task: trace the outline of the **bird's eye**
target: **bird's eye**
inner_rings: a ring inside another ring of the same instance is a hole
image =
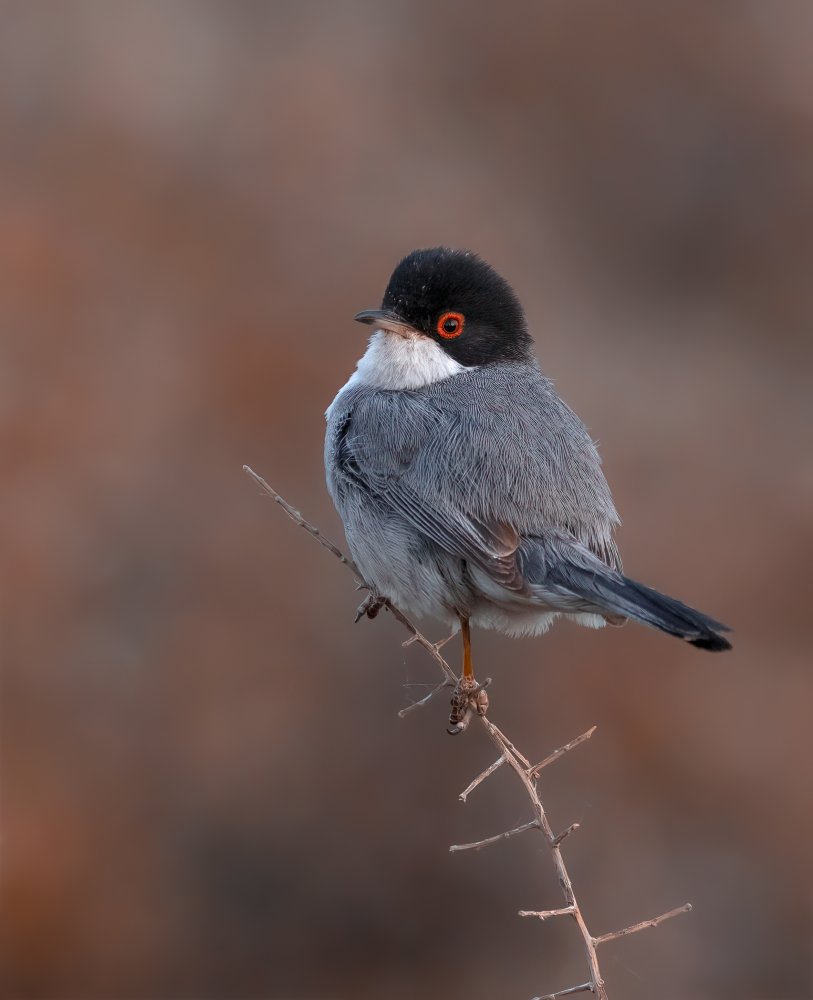
[[[464,317],[462,313],[456,312],[446,312],[438,319],[436,328],[439,335],[446,339],[453,339],[459,336],[463,332],[464,322]]]

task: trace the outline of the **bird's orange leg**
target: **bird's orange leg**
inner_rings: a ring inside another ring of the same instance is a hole
[[[463,677],[473,679],[474,675],[472,661],[470,628],[469,619],[460,615],[461,632],[463,643]]]
[[[472,661],[470,627],[469,619],[461,614],[459,618],[463,643],[463,672],[457,683],[451,702],[450,726],[447,731],[452,735],[464,731],[468,726],[472,712],[476,711],[480,715],[485,715],[488,707],[488,698],[484,689],[490,682],[489,678],[482,686],[475,681]]]

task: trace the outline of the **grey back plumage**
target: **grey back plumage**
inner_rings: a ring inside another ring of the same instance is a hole
[[[497,561],[511,547],[511,530],[520,538],[564,533],[587,548],[612,569],[620,569],[620,559],[611,533],[619,521],[595,446],[581,420],[565,405],[536,365],[508,363],[469,370],[413,391],[385,391],[359,382],[346,387],[330,410],[325,452],[329,489],[341,514],[359,501],[358,490],[370,492],[440,545],[457,551],[454,543],[480,545]]]
[[[551,383],[532,363],[503,363],[465,370],[414,390],[387,390],[352,379],[329,408],[325,455],[328,487],[343,521],[350,548],[368,584],[412,613],[470,617],[478,624],[517,634],[543,631],[558,614],[571,614],[584,624],[618,623],[630,617],[713,652],[730,649],[723,624],[682,603],[623,576],[612,531],[619,522],[595,447],[581,421],[556,394]]]

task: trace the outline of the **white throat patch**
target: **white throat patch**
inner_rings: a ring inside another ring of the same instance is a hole
[[[457,362],[436,343],[428,337],[417,335],[407,337],[379,329],[372,334],[367,350],[357,364],[357,369],[351,378],[351,382],[358,382],[389,390],[416,389],[470,369]]]

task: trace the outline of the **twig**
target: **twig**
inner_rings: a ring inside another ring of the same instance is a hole
[[[586,983],[543,996],[534,998],[534,1000],[557,1000],[557,998],[584,992],[594,992],[592,983]]]
[[[468,795],[483,781],[498,769],[506,760],[504,754],[476,777],[458,797],[462,802],[466,802]]]
[[[521,910],[517,912],[520,917],[534,917],[542,921],[554,917],[560,916],[573,915],[574,911],[573,907],[564,907],[564,908],[542,911],[535,911]]]
[[[476,850],[504,839],[508,839],[516,835],[537,827],[539,825],[535,819],[520,826],[479,841],[475,842],[458,845],[453,845],[449,847],[449,852],[458,852],[468,850]]]
[[[567,908],[572,909],[572,914],[581,935],[585,956],[590,974],[590,985],[592,990],[600,1000],[608,1000],[603,978],[600,971],[594,940],[587,927],[580,907],[556,837],[550,825],[534,781],[529,775],[530,765],[519,759],[504,735],[493,723],[483,716],[482,721],[490,738],[505,757],[508,764],[522,782],[532,806],[537,823],[547,841]]]
[[[357,567],[353,561],[344,555],[342,551],[321,533],[321,531],[303,517],[300,512],[287,503],[267,482],[247,465],[243,465],[243,469],[285,512],[295,523],[314,537],[322,545],[353,572],[361,582],[361,577]]]
[[[403,718],[412,711],[425,705],[436,695],[442,690],[448,687],[452,686],[452,682],[446,678],[432,689],[429,693],[419,700],[409,705],[402,709],[397,713],[399,718]]]
[[[457,681],[457,675],[440,653],[437,644],[433,643],[423,635],[411,621],[396,607],[390,602],[386,600],[386,606],[395,619],[411,633],[413,642],[419,645],[428,652],[443,670],[446,680],[436,691],[445,686],[454,686]]]
[[[242,468],[285,512],[297,525],[305,530],[353,572],[362,588],[370,589],[362,577],[355,563],[350,559],[333,543],[322,534],[320,530],[304,518],[302,514],[284,500],[265,480],[247,465]],[[386,600],[385,605],[395,619],[411,633],[413,641],[428,651],[441,668],[446,676],[446,683],[441,685],[420,703],[424,704],[438,691],[448,685],[454,685],[457,680],[456,674],[439,652],[439,645],[433,643],[420,633],[414,624],[396,607]]]
[[[552,842],[551,846],[558,846],[570,835],[575,832],[580,828],[580,824],[577,822],[572,824],[556,836]]]
[[[595,731],[594,727],[556,750],[534,766],[487,717],[479,715],[489,737],[500,753],[497,760],[473,780],[460,796],[462,802],[482,782],[507,762],[522,784],[533,808],[534,819],[523,825],[477,842],[449,847],[451,851],[475,850],[537,827],[547,841],[565,900],[566,905],[559,909],[535,911],[519,911],[520,916],[536,918],[543,921],[556,916],[572,916],[579,929],[590,974],[589,982],[533,999],[552,1000],[584,992],[592,992],[600,1000],[609,1000],[598,963],[597,950],[599,945],[647,929],[692,909],[688,903],[659,916],[595,938],[588,930],[560,849],[563,841],[580,826],[576,822],[557,835],[553,833],[536,787],[536,781],[542,769],[591,737]],[[424,705],[443,689],[457,683],[457,675],[439,652],[442,643],[431,643],[397,607],[385,599],[384,605],[412,636],[407,644],[415,643],[423,647],[439,665],[445,679],[423,698],[397,713],[402,717],[412,710]],[[363,580],[355,563],[270,487],[266,481],[246,465],[243,470],[273,499],[298,526],[302,527],[355,574],[359,588],[371,589]]]
[[[594,944],[599,945],[612,940],[640,932],[645,929],[656,927],[667,920],[684,913],[691,912],[692,906],[689,902],[681,906],[669,911],[654,918],[637,923],[618,931],[605,934],[594,939]]]
[[[593,726],[587,731],[556,750],[530,769],[530,777],[535,779],[543,769],[560,758],[565,754],[591,738],[596,731],[597,727]]]
[[[593,727],[573,740],[554,751],[540,762],[529,769],[529,776],[535,779],[545,767],[559,759],[565,754],[590,738],[595,733],[597,726]],[[502,765],[506,762],[505,756],[501,756],[491,765],[473,780],[459,796],[460,800],[465,802],[469,794],[483,781]],[[574,832],[570,828],[567,832]]]

